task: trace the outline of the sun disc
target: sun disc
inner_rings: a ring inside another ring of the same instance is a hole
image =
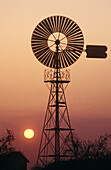
[[[24,134],[25,138],[30,139],[34,137],[34,131],[31,129],[26,129],[24,132]]]

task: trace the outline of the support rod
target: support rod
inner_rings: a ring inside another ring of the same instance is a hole
[[[58,72],[59,74],[58,69],[58,51],[59,49],[57,44],[56,49],[56,57],[55,55],[56,59],[56,109],[55,124],[55,162],[59,162],[60,160],[60,145],[59,130],[59,103],[58,99],[59,101],[58,96]]]

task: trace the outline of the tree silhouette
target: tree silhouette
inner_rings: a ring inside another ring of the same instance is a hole
[[[109,150],[108,145],[108,143],[111,138],[111,134],[109,134],[105,133],[107,134],[98,137],[98,139],[93,140],[95,141],[87,140],[82,140],[76,135],[78,134],[73,134],[73,136],[71,140],[72,140],[72,146],[70,151],[73,152],[73,159],[78,160],[94,159],[98,160],[96,159],[104,159],[111,158],[111,150]],[[66,150],[65,152],[67,152]]]
[[[2,154],[6,154],[11,152],[14,151],[14,147],[12,147],[12,142],[15,140],[14,135],[11,130],[7,129],[6,132],[6,134],[1,136],[3,137],[0,138],[0,156]]]

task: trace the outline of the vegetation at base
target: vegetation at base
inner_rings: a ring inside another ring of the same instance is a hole
[[[73,159],[78,160],[94,159],[94,160],[96,159],[111,158],[111,150],[109,150],[108,143],[109,143],[111,138],[111,134],[107,134],[107,133],[104,135],[102,135],[98,137],[98,139],[93,140],[95,141],[87,140],[82,140],[76,135],[78,134],[73,134],[72,142],[72,146],[71,148],[74,154],[73,155]],[[67,151],[68,150],[64,151],[67,152]]]
[[[12,142],[15,140],[14,135],[11,130],[7,129],[6,132],[6,134],[2,135],[2,137],[0,139],[0,155],[3,154],[7,154],[14,151],[15,150],[13,146],[12,147]]]

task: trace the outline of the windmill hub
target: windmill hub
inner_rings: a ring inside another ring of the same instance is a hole
[[[58,38],[55,42],[56,45],[59,45],[60,44],[60,40]]]
[[[56,51],[56,46],[60,47],[59,48],[59,51],[57,52],[61,52],[66,49],[67,45],[67,38],[63,33],[56,31],[58,32],[55,32],[48,37],[48,39],[47,43],[50,50],[54,52]]]

